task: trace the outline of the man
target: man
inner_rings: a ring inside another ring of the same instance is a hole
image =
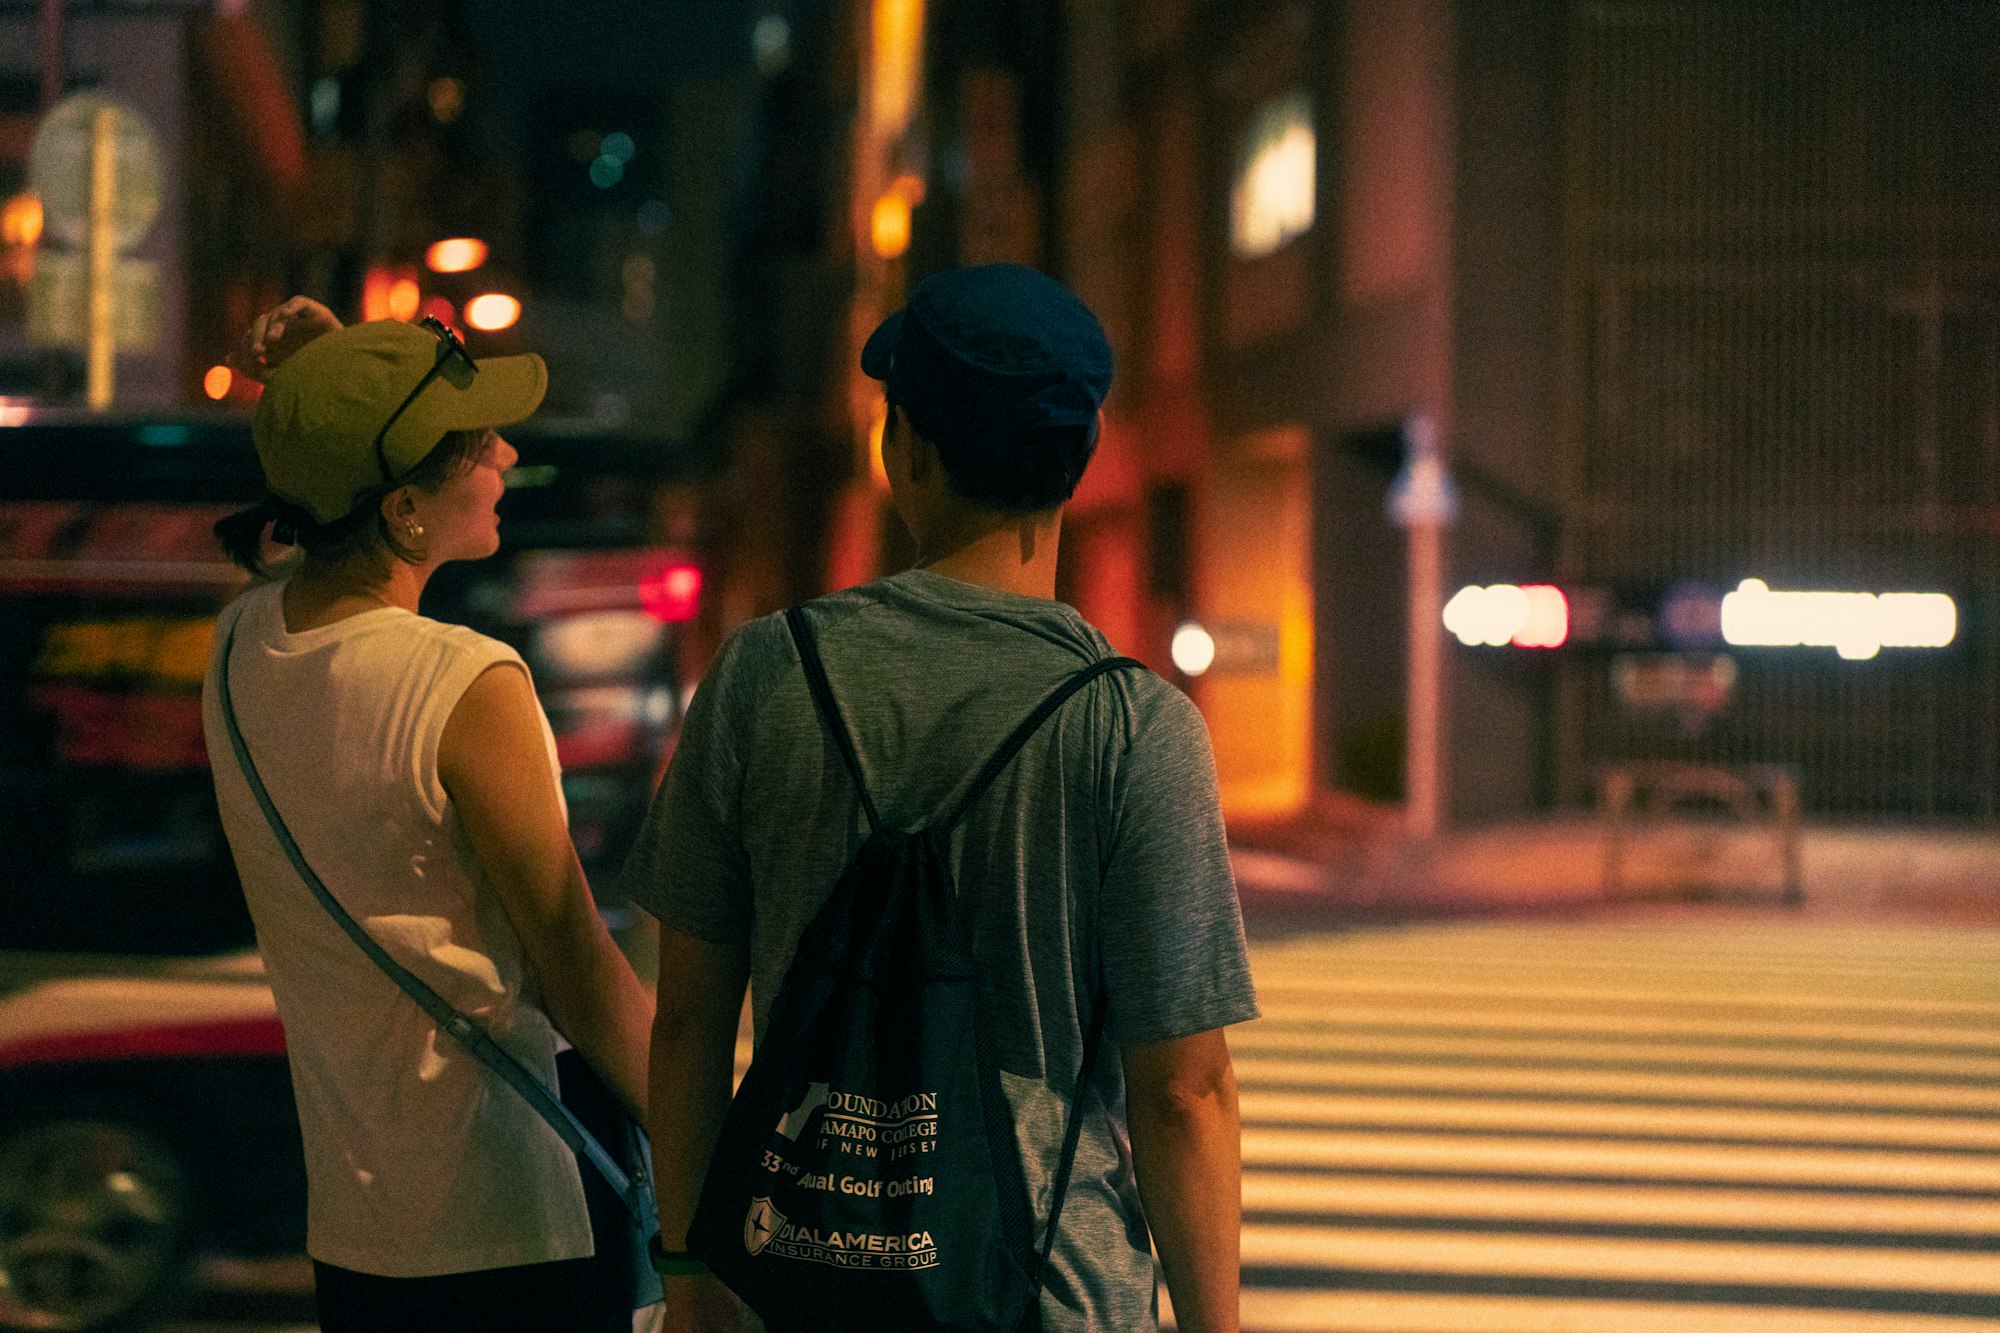
[[[1233,1333],[1237,1326],[1241,1167],[1235,1084],[1222,1028],[1256,1015],[1206,730],[1189,700],[1156,676],[1116,671],[1094,682],[1045,725],[967,816],[951,852],[961,892],[975,895],[982,1003],[994,1018],[1031,1193],[1044,1212],[1070,1100],[1085,1098],[1084,1129],[1041,1303],[1045,1329],[1128,1333],[1157,1321],[1149,1229],[1183,1331]],[[806,611],[874,798],[888,826],[919,827],[952,807],[988,754],[1061,678],[1113,652],[1101,634],[1053,596],[1062,513],[1094,449],[1112,356],[1099,323],[1067,288],[1027,268],[996,264],[932,277],[869,338],[861,365],[884,384],[889,408],[883,450],[893,501],[920,548],[916,569],[810,602]],[[722,648],[690,710],[677,754],[624,877],[628,893],[662,920],[658,1014],[651,1047],[651,1125],[665,1250],[680,1250],[730,1092],[733,1051],[746,980],[759,1037],[799,937],[867,832],[853,783],[820,723],[782,617],[745,624]],[[668,1328],[733,1329],[742,1312],[711,1275],[678,1271],[667,1278]],[[1101,994],[1119,1060],[1100,1060],[1092,1088],[1076,1088],[1084,1035]]]

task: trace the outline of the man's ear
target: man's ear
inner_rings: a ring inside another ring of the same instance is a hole
[[[916,432],[905,417],[903,422],[911,481],[921,484],[929,481],[933,469],[940,466],[935,448],[930,442]]]

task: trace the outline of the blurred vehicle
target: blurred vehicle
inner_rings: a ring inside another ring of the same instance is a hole
[[[196,1255],[296,1253],[304,1241],[304,1171],[282,1034],[214,805],[201,729],[200,690],[217,612],[247,581],[217,550],[208,530],[216,518],[256,498],[260,486],[246,422],[233,418],[145,421],[37,418],[0,427],[0,929],[0,1329],[99,1329],[127,1325],[171,1306]],[[424,612],[507,639],[527,658],[556,734],[573,837],[593,882],[608,882],[635,832],[680,720],[679,632],[701,598],[699,568],[651,540],[654,493],[675,456],[652,443],[510,435],[523,451],[502,506],[504,551],[488,561],[445,567],[426,590]],[[622,906],[599,904],[616,926]]]

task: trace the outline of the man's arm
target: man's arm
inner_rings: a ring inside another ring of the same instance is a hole
[[[1238,1333],[1239,1321],[1241,1190],[1240,1126],[1236,1084],[1224,1033],[1220,1028],[1183,1038],[1126,1047],[1123,1054],[1129,1128],[1139,1190],[1181,1333]]]
[[[651,1081],[648,1118],[663,1249],[684,1250],[706,1170],[733,1092],[734,1050],[748,975],[748,951],[702,940],[664,923],[660,933],[659,979],[651,1045]],[[667,1330],[727,1330],[740,1327],[741,1307],[717,1278],[705,1276],[665,1278]]]
[[[473,853],[521,941],[554,1024],[637,1117],[646,1099],[646,1035],[651,1016],[651,1001],[599,915],[565,825],[539,712],[528,677],[513,665],[497,665],[481,674],[462,696],[441,734],[438,753],[439,778],[453,801]]]

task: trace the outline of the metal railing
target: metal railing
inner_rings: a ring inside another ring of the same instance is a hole
[[[1610,766],[1602,775],[1601,790],[1604,825],[1604,895],[1611,899],[1627,892],[1631,845],[1641,817],[1651,816],[1656,822],[1676,814],[1724,815],[1740,824],[1768,822],[1776,839],[1783,902],[1791,907],[1804,904],[1799,788],[1795,772],[1783,765],[1751,765],[1728,768],[1704,764],[1669,762],[1634,762]]]

